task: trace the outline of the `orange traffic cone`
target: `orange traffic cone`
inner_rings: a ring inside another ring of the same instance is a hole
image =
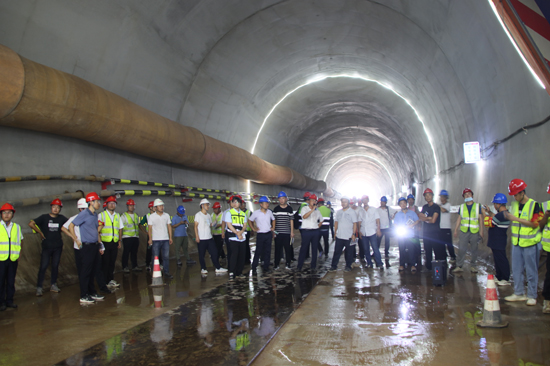
[[[154,263],[154,267],[152,277],[152,282],[150,286],[155,287],[162,286],[164,285],[161,272],[160,267],[158,256],[155,256]]]
[[[501,318],[500,308],[499,303],[494,276],[490,274],[488,276],[484,309],[483,317],[482,321],[481,321],[476,324],[480,327],[501,328],[508,326],[508,322],[503,322]]]
[[[160,287],[157,287],[152,289],[153,293],[154,303],[154,308],[162,308],[163,304],[163,296],[164,288]]]

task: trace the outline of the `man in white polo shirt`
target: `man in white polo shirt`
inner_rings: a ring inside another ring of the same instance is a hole
[[[273,237],[273,233],[275,230],[275,219],[271,210],[269,210],[269,200],[266,196],[262,196],[259,200],[261,209],[254,212],[249,219],[249,224],[253,231],[257,233],[256,251],[255,252],[252,264],[252,268],[253,274],[255,274],[258,263],[260,259],[263,260],[263,269],[264,273],[268,272],[270,263],[271,249]],[[277,268],[279,263],[274,263]]]
[[[199,254],[199,260],[201,267],[201,274],[207,274],[208,272],[205,261],[205,257],[206,251],[208,251],[217,273],[223,273],[227,272],[227,269],[221,267],[218,260],[218,254],[214,240],[211,232],[212,222],[212,217],[208,213],[210,206],[210,202],[206,199],[202,199],[200,203],[201,211],[197,212],[195,216],[195,239],[197,243]]]
[[[370,246],[373,250],[375,262],[378,268],[383,269],[379,247],[378,237],[381,237],[380,224],[380,220],[379,209],[369,206],[369,196],[363,196],[362,199],[363,207],[358,208],[357,212],[360,223],[360,231],[362,238],[363,251],[367,262],[367,268],[371,268],[373,266],[370,253]]]
[[[355,210],[351,209],[349,198],[344,196],[341,200],[342,209],[338,210],[334,220],[336,240],[332,263],[330,271],[336,271],[339,260],[343,250],[345,249],[345,258],[346,264],[345,271],[347,272],[351,271],[351,265],[353,262],[353,257],[355,250],[350,249],[350,242],[356,238],[355,234],[357,230],[357,225],[358,219]]]
[[[148,224],[148,229],[149,239],[148,243],[152,248],[152,260],[161,253],[165,276],[170,279],[174,278],[169,271],[169,245],[173,244],[172,237],[171,220],[169,215],[164,212],[164,202],[159,199],[155,199],[154,204],[155,212],[150,215],[147,222]]]
[[[302,222],[301,231],[302,241],[300,249],[297,267],[297,271],[301,271],[305,260],[309,250],[311,244],[311,264],[310,266],[311,270],[316,270],[317,253],[320,236],[320,228],[323,223],[323,217],[317,208],[316,204],[317,202],[317,197],[315,194],[311,194],[308,199],[308,205],[304,206],[299,210],[302,217]]]

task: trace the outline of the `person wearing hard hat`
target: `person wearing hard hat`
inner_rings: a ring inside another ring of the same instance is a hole
[[[69,226],[69,230],[73,239],[76,239],[77,245],[81,251],[82,265],[80,273],[80,303],[86,304],[95,302],[91,295],[96,294],[94,283],[95,272],[98,265],[100,250],[99,244],[100,240],[98,231],[99,223],[97,213],[101,206],[100,198],[94,191],[85,196],[88,207],[77,215]],[[75,230],[78,227],[80,231],[80,238],[77,237]]]
[[[331,213],[331,217],[329,225],[331,234],[333,241],[335,240],[334,228],[334,220],[335,212],[333,208],[332,207],[332,203],[331,201],[327,201],[326,206],[330,209]]]
[[[302,217],[302,223],[301,230],[302,238],[297,267],[300,272],[311,246],[311,262],[310,266],[311,270],[315,270],[317,262],[317,255],[320,233],[320,228],[323,222],[323,218],[316,206],[317,200],[317,196],[313,193],[309,197],[307,206],[302,207],[300,213]]]
[[[372,248],[374,255],[374,260],[378,269],[384,269],[384,267],[381,258],[378,239],[381,235],[380,226],[380,218],[379,211],[377,208],[369,206],[369,197],[365,195],[360,199],[364,207],[359,206],[356,212],[358,220],[358,230],[362,238],[361,243],[363,249],[359,252],[366,258],[367,264],[367,268],[372,268],[373,264],[371,259],[370,248]],[[359,259],[363,260],[363,256]]]
[[[469,246],[471,257],[471,264],[470,271],[473,273],[478,273],[476,266],[478,251],[478,243],[483,240],[483,234],[484,230],[479,230],[484,221],[484,216],[480,204],[474,202],[473,198],[474,194],[470,188],[465,188],[462,193],[465,202],[460,206],[458,214],[459,218],[456,223],[454,230],[454,236],[459,238],[459,251],[457,261],[457,266],[454,270],[454,272],[463,272],[463,268],[466,253]],[[458,231],[460,227],[460,234]]]
[[[510,269],[509,262],[506,255],[507,237],[507,232],[510,225],[510,222],[506,216],[508,211],[506,207],[507,201],[507,196],[501,193],[496,193],[492,201],[492,202],[497,213],[495,216],[486,206],[484,209],[485,213],[484,226],[488,228],[488,237],[487,246],[492,249],[495,266],[496,275],[497,279],[495,283],[501,286],[510,285]]]
[[[125,273],[129,273],[128,263],[130,258],[133,265],[132,270],[138,272],[142,270],[138,265],[137,260],[137,256],[139,244],[139,226],[140,218],[135,212],[135,201],[132,199],[128,199],[126,203],[128,210],[119,217],[123,227],[122,232],[123,251],[121,264]]]
[[[351,271],[351,266],[353,262],[353,255],[355,251],[350,248],[350,243],[356,239],[357,226],[359,220],[355,211],[350,206],[350,199],[345,196],[341,198],[341,203],[342,209],[337,211],[334,219],[335,221],[335,247],[331,265],[330,271],[336,271],[343,250],[345,257],[345,271],[347,272]]]
[[[269,207],[270,202],[267,196],[263,196],[259,198],[260,210],[256,210],[249,218],[249,224],[257,234],[256,249],[251,267],[254,275],[256,273],[256,269],[260,260],[263,261],[263,270],[266,274],[269,270],[271,255],[271,251],[273,236],[275,229],[275,219],[273,214]],[[277,268],[279,263],[274,263]]]
[[[539,223],[542,219],[544,215],[542,209],[538,203],[526,195],[526,189],[527,185],[522,179],[513,179],[508,185],[509,195],[514,196],[515,201],[511,203],[511,208],[508,214],[506,215],[508,220],[512,221],[511,228],[512,256],[512,270],[514,282],[514,294],[510,296],[505,297],[505,300],[511,302],[522,302],[526,301],[527,305],[532,306],[536,305],[537,301],[538,277],[538,268],[542,234],[539,230]],[[527,279],[527,296],[525,296],[524,275],[525,271]]]
[[[382,238],[384,238],[384,251],[385,257],[386,267],[390,268],[389,257],[390,241],[391,233],[392,221],[397,211],[388,206],[387,205],[388,200],[386,196],[382,196],[380,200],[380,207],[378,208],[380,219],[380,229],[381,235],[378,239],[381,245],[382,241]]]
[[[323,221],[322,225],[320,229],[320,236],[324,242],[324,253],[326,259],[328,257],[329,247],[329,234],[330,224],[332,217],[332,213],[330,209],[325,205],[325,201],[323,198],[319,198],[317,206],[319,211],[323,217]],[[323,252],[323,249],[319,241],[319,246],[320,256]]]
[[[225,235],[229,242],[228,249],[230,263],[229,270],[231,280],[238,276],[241,276],[244,268],[246,245],[245,241],[246,237],[246,228],[248,224],[245,213],[240,210],[242,199],[241,195],[234,195],[230,197],[229,202],[231,206],[230,210],[226,212],[223,219],[226,224],[226,230]]]
[[[18,260],[21,252],[23,236],[20,225],[12,221],[16,210],[11,204],[7,203],[0,207],[1,222],[0,233],[0,311],[4,311],[8,308],[18,308],[14,302],[15,288],[15,280],[18,264]]]
[[[171,280],[173,277],[169,271],[169,246],[173,243],[171,222],[170,215],[164,212],[164,202],[159,199],[155,199],[154,202],[155,212],[148,217],[148,229],[149,237],[148,244],[152,249],[152,259],[161,255],[163,264],[164,275]]]
[[[147,243],[149,242],[148,222],[149,216],[155,212],[154,201],[152,201],[148,203],[148,208],[150,212],[143,216],[141,220],[139,225],[140,229],[147,237]],[[152,256],[152,247],[148,245],[147,244],[146,252],[146,270],[149,271],[151,270]],[[159,262],[163,263],[162,262],[161,259],[159,257]]]
[[[251,227],[249,223],[246,228],[246,233],[247,231],[245,238],[246,247],[245,258],[245,264],[250,264],[251,262],[250,237],[251,238],[254,234]],[[250,210],[246,208],[246,201],[243,199],[240,204],[240,209],[245,215],[247,224],[251,214]]]
[[[205,261],[205,255],[208,250],[216,273],[223,273],[227,272],[227,269],[221,267],[218,260],[218,255],[215,243],[211,232],[212,224],[212,218],[208,213],[210,206],[210,202],[206,199],[202,199],[200,203],[200,211],[195,214],[195,222],[194,226],[195,230],[195,241],[196,239],[199,255],[199,261],[201,268],[201,274],[207,274],[208,272]]]
[[[294,222],[293,218],[294,214],[292,207],[288,203],[288,195],[282,190],[278,195],[279,204],[274,208],[273,213],[275,220],[275,240],[274,267],[278,269],[282,256],[283,258],[283,249],[285,254],[286,269],[291,270],[291,261],[293,257],[293,249],[291,243],[292,238],[294,238]]]
[[[222,237],[223,223],[223,215],[221,212],[221,205],[219,202],[215,202],[212,207],[213,207],[213,212],[211,216],[212,220],[212,233],[218,254],[218,259],[226,259],[226,255],[223,248],[223,243],[224,241]]]
[[[42,239],[42,251],[40,265],[38,274],[36,296],[43,296],[43,283],[46,271],[48,268],[51,260],[52,264],[51,271],[51,286],[50,291],[55,292],[61,292],[57,284],[58,269],[63,248],[62,232],[61,229],[68,219],[64,216],[60,214],[63,205],[60,199],[54,199],[51,203],[51,213],[44,214],[29,222],[29,227],[39,233]]]
[[[542,295],[544,299],[543,304],[543,314],[550,314],[550,253],[550,232],[550,201],[547,201],[542,204],[542,206],[544,213],[543,217],[539,223],[539,227],[542,232],[542,241],[541,239],[542,248],[547,252],[546,267],[546,273],[544,282],[543,286]],[[547,193],[550,194],[550,182],[547,188]]]
[[[449,263],[454,265],[456,262],[456,257],[454,248],[453,243],[453,239],[451,227],[451,212],[450,214],[451,206],[449,202],[448,203],[449,193],[445,190],[441,190],[439,197],[440,197],[440,201],[439,205],[441,210],[440,223],[440,238],[443,243],[446,247],[450,258]]]
[[[114,280],[114,270],[119,248],[121,247],[121,241],[124,225],[119,214],[115,212],[117,201],[114,196],[110,196],[105,201],[107,204],[106,210],[100,213],[98,217],[99,221],[99,226],[100,238],[105,248],[105,250],[101,258],[101,267],[104,279],[108,286],[113,288],[121,286]]]
[[[398,242],[400,259],[400,264],[399,271],[403,271],[405,269],[405,265],[410,265],[411,272],[415,273],[419,264],[420,250],[420,246],[415,227],[420,223],[420,219],[416,213],[408,208],[408,198],[400,197],[398,201],[401,211],[397,212],[394,218],[394,234],[397,238]]]
[[[189,247],[187,230],[189,222],[188,223],[188,218],[186,215],[186,211],[184,206],[181,205],[177,207],[177,215],[173,217],[171,223],[173,231],[173,235],[175,244],[175,251],[177,263],[178,266],[182,266],[181,253],[182,253],[186,260],[186,264],[191,265],[197,263],[190,258],[188,247]]]
[[[434,193],[430,188],[426,188],[423,193],[423,196],[427,203],[423,206],[421,211],[418,215],[420,220],[423,222],[423,238],[425,257],[425,271],[432,271],[432,250],[436,260],[446,260],[446,251],[445,246],[440,239],[441,234],[440,229],[440,218],[441,210],[438,204],[433,201]]]

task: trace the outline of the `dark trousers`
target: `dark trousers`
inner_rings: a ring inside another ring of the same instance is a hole
[[[137,260],[137,256],[139,244],[139,238],[136,237],[124,238],[122,240],[123,245],[122,264],[123,269],[128,267],[128,262],[129,258],[131,259],[133,266],[132,268],[137,268],[138,266]]]
[[[223,248],[223,240],[220,233],[220,235],[213,235],[213,240],[214,240],[218,255],[218,258],[225,259],[226,257],[226,255]]]
[[[403,238],[398,240],[399,249],[400,257],[400,266],[404,266],[407,264],[410,266],[414,266],[416,267],[419,263],[420,249],[420,245],[418,239],[414,238]]]
[[[245,243],[246,247],[245,258],[245,263],[249,263],[251,262],[251,258],[250,241],[250,236],[251,232],[246,232],[246,236]]]
[[[96,294],[94,283],[95,271],[98,266],[99,258],[99,244],[83,244],[79,252],[81,260],[81,269],[79,274],[80,284],[80,293],[81,299],[87,295]]]
[[[505,249],[495,249],[491,248],[493,255],[495,266],[496,276],[499,281],[504,280],[509,281],[510,277],[510,267],[509,262],[507,258]]]
[[[246,241],[238,242],[240,241],[234,241],[230,240],[229,243],[228,248],[231,248],[230,254],[230,265],[229,272],[237,276],[241,275],[244,268],[247,247],[246,246]]]
[[[254,271],[257,267],[260,258],[263,262],[263,267],[264,271],[268,271],[269,269],[271,255],[272,239],[273,235],[271,231],[266,233],[256,233],[256,249],[251,267]],[[275,266],[279,266],[277,264],[275,261]]]
[[[37,283],[37,287],[43,287],[43,283],[45,275],[45,273],[49,266],[51,258],[52,263],[51,274],[51,284],[57,283],[58,271],[58,267],[59,265],[63,247],[53,248],[44,248],[43,246],[42,250],[40,266],[39,270]]]
[[[327,255],[328,255],[329,249],[329,231],[327,230],[321,230],[320,233],[320,238],[322,238],[324,243],[324,254]],[[320,245],[320,241],[319,239],[319,243]],[[322,249],[323,248],[319,249],[322,250]]]
[[[366,259],[368,266],[372,265],[371,255],[370,251],[371,246],[373,251],[374,261],[377,266],[382,266],[381,256],[379,248],[379,244],[377,235],[375,234],[370,236],[362,236],[361,244],[363,248],[363,253],[364,251]]]
[[[199,262],[202,269],[207,269],[205,261],[205,255],[207,251],[210,255],[213,264],[216,269],[220,269],[220,265],[218,259],[218,252],[216,248],[216,245],[213,239],[206,240],[201,240],[198,244],[199,258]]]
[[[300,249],[297,267],[298,270],[301,270],[304,262],[311,246],[311,263],[310,268],[315,270],[317,259],[317,252],[319,241],[320,233],[320,229],[313,229],[309,230],[305,229],[302,229],[302,241]]]
[[[384,239],[384,250],[385,258],[388,259],[389,255],[390,241],[391,229],[389,228],[385,228],[387,229],[381,229],[381,235],[378,239],[380,244],[382,243],[382,236]]]
[[[225,234],[225,238],[223,239],[225,243],[227,250],[227,260],[228,266],[231,260],[231,248],[230,243],[227,232]]]
[[[543,286],[542,295],[545,300],[550,300],[550,253],[546,252],[546,274]]]
[[[0,305],[5,304],[13,304],[14,297],[15,291],[15,281],[16,273],[18,265],[18,261],[11,261],[8,257],[8,259],[4,261],[0,261]]]
[[[440,237],[441,242],[445,245],[449,255],[451,259],[456,260],[456,256],[453,244],[452,232],[451,229],[439,229],[441,230]]]
[[[101,256],[101,260],[102,264],[101,266],[104,279],[107,284],[114,278],[114,273],[115,265],[118,253],[118,242],[104,242],[105,250],[104,254]]]
[[[152,244],[151,246],[147,244],[146,253],[146,260],[145,262],[147,267],[151,267],[151,269],[153,265],[152,262]],[[161,263],[160,261],[158,262]],[[158,259],[160,260],[160,258]]]
[[[284,249],[286,265],[288,267],[290,267],[293,254],[292,247],[290,243],[291,242],[291,238],[290,234],[283,234],[279,233],[275,238],[275,256],[274,267],[277,268],[283,255],[283,249]]]
[[[101,261],[99,256],[98,258],[94,272],[95,274],[95,279],[101,291],[102,290],[107,290],[106,284],[103,279],[103,275],[101,271]],[[74,250],[75,263],[77,268],[77,272],[80,281],[82,270],[82,254],[81,250],[75,249]],[[96,292],[92,279],[90,282],[87,294],[95,294]],[[99,251],[99,246],[97,246],[97,247]]]
[[[446,260],[446,248],[444,244],[438,238],[430,237],[424,237],[423,241],[424,245],[425,255],[425,266],[428,270],[432,270],[432,261],[433,259],[432,254],[432,250],[435,255],[435,260]]]
[[[350,245],[351,238],[347,240],[336,238],[334,252],[332,260],[331,268],[336,269],[341,255],[343,250],[344,250],[346,266],[347,268],[351,268],[351,264],[353,263],[353,254],[355,250]]]

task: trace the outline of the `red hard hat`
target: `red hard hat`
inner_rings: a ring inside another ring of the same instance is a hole
[[[12,205],[8,203],[6,203],[1,207],[0,208],[0,212],[7,210],[10,210],[14,212],[15,213],[16,211]]]
[[[311,195],[311,193],[309,192],[305,192],[303,196],[303,198],[309,198]]]
[[[149,202],[148,207],[149,208],[155,207],[154,206],[154,201],[150,201],[152,202]]]
[[[240,200],[241,198],[241,201],[244,201],[241,195],[236,195],[236,198],[237,196]]]
[[[221,208],[221,206],[219,202],[215,202],[213,206],[213,209],[220,208]]]
[[[517,178],[511,180],[508,187],[509,195],[515,195],[522,191],[526,189],[527,185],[522,179],[517,179]]]
[[[107,202],[104,202],[103,205],[104,210],[105,209],[107,205]]]
[[[308,196],[308,200],[309,200],[313,199],[317,201],[317,196],[314,194],[310,194],[309,198]]]
[[[86,195],[86,202],[92,202],[90,201],[100,200],[100,198],[97,193],[93,192],[92,192]]]
[[[117,203],[116,197],[114,196],[109,196],[105,201],[105,203],[113,202]]]
[[[473,193],[471,194],[474,195],[474,192],[469,188],[465,188],[462,193],[463,198],[464,196],[467,192]]]
[[[322,197],[318,199],[318,202],[324,202],[325,201]]]
[[[367,199],[369,199],[368,195],[364,195],[361,197],[361,201],[366,198]]]
[[[547,193],[550,194],[550,182],[548,185]]]
[[[54,199],[51,203],[50,205],[52,206],[53,205],[60,205],[58,206],[63,207],[62,201],[59,199]]]
[[[424,196],[426,193],[430,193],[433,194],[433,192],[430,188],[426,188],[423,193]]]
[[[135,205],[135,203],[133,199],[128,199],[128,202],[127,200],[126,205]]]

